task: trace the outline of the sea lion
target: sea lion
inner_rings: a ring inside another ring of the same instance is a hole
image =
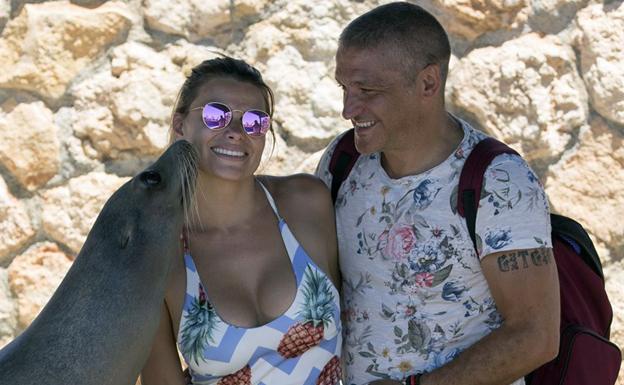
[[[26,330],[0,352],[0,385],[65,385],[69,384],[90,385],[127,385],[134,384],[150,352],[152,341],[158,326],[168,274],[173,257],[181,255],[180,236],[195,184],[197,153],[189,142],[181,140],[171,145],[155,163],[123,185],[107,201],[91,229],[77,258],[51,299],[38,316]]]

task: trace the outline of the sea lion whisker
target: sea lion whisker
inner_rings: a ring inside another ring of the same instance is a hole
[[[189,210],[191,199],[191,189],[189,168],[190,166],[188,158],[184,155],[182,158],[182,169],[178,171],[181,173],[182,194],[185,225],[189,225]]]
[[[202,231],[204,230],[204,227],[199,214],[199,211],[197,202],[195,200],[195,207],[197,214],[198,222],[199,226]],[[205,201],[209,200],[205,193],[205,191],[201,188],[196,189],[198,190],[201,195],[201,198]]]
[[[188,153],[189,156],[184,159],[185,163],[184,171],[186,174],[185,183],[187,184],[185,200],[186,199],[185,213],[185,217],[187,224],[191,223],[194,214],[199,222],[200,217],[197,203],[194,198],[196,186],[197,174],[196,162],[196,158],[194,153]]]
[[[199,225],[199,227],[202,231],[205,230],[201,218],[197,201],[195,200],[194,199],[193,204],[195,216],[197,219],[197,221],[196,221]],[[203,196],[204,194],[203,189],[200,188],[200,192]]]
[[[193,221],[194,209],[196,205],[194,199],[194,191],[196,187],[194,184],[196,180],[192,175],[186,179],[187,187],[187,194],[186,198],[187,204],[186,210],[187,220],[189,224]]]
[[[187,209],[188,205],[187,198],[187,193],[186,188],[187,190],[187,184],[185,180],[186,176],[183,170],[178,170],[179,175],[180,179],[181,196],[184,219],[185,227],[188,222],[188,216]]]

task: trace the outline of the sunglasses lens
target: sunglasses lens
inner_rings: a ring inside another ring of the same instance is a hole
[[[242,123],[245,130],[248,135],[258,136],[266,134],[270,127],[270,119],[269,115],[265,112],[257,110],[249,110],[244,113],[242,119]]]
[[[229,123],[232,117],[232,113],[228,107],[220,103],[209,103],[204,106],[202,113],[203,123],[210,129],[217,130],[226,127]]]

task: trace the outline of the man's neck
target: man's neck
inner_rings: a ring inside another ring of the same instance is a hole
[[[412,139],[408,145],[403,144],[400,148],[384,150],[381,155],[381,165],[389,176],[394,179],[412,175],[417,175],[427,171],[433,168],[441,163],[449,157],[462,141],[464,133],[460,122],[449,114],[445,112],[443,118],[418,130],[418,137]]]

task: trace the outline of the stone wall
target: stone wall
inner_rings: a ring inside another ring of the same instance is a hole
[[[276,93],[275,150],[261,165],[263,173],[285,174],[302,171],[311,172],[328,141],[349,125],[340,118],[341,91],[332,78],[337,37],[348,21],[381,2],[373,0],[208,0],[49,1],[0,0],[0,317],[0,346],[8,342],[31,322],[65,274],[106,198],[125,180],[149,163],[166,145],[170,113],[184,76],[194,65],[221,52],[246,59],[259,68]],[[420,4],[437,15],[450,34],[454,51],[446,96],[451,110],[520,150],[543,180],[554,210],[574,217],[587,226],[602,255],[615,314],[612,335],[624,347],[624,225],[624,192],[624,5],[622,1],[562,0],[424,0]]]

